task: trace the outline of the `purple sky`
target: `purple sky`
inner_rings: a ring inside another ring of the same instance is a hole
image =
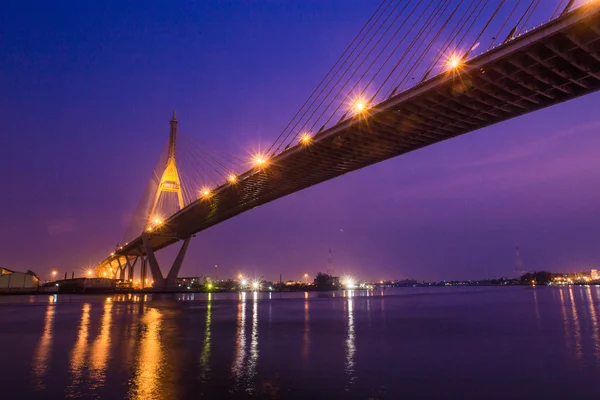
[[[290,2],[82,2],[12,1],[0,16],[0,167],[4,174],[0,202],[0,266],[20,270],[31,269],[44,276],[52,269],[81,272],[106,256],[122,236],[168,134],[168,121],[176,108],[181,132],[239,156],[272,142],[376,7],[372,1]],[[191,245],[181,275],[210,274],[217,263],[222,277],[240,272],[270,278],[298,279],[304,274],[326,269],[328,248],[333,250],[336,273],[374,279],[413,277],[419,279],[461,279],[509,275],[515,267],[515,246],[519,245],[526,269],[579,270],[600,267],[600,164],[597,150],[600,146],[600,94],[595,94],[472,133],[350,174],[258,208],[197,235]],[[173,255],[171,250],[160,254],[165,264]]]

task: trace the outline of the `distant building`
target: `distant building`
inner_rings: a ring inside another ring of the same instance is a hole
[[[590,273],[590,278],[593,280],[600,280],[600,275],[597,269],[592,269]]]
[[[330,290],[339,289],[340,285],[339,277],[333,276],[328,274],[318,273],[314,281],[314,285],[317,289],[324,290]]]
[[[178,277],[177,280],[178,287],[196,287],[204,285],[204,281],[205,280],[200,277]]]
[[[39,284],[39,278],[32,271],[22,272],[17,272],[4,268],[0,268],[0,293],[34,292],[38,290]]]

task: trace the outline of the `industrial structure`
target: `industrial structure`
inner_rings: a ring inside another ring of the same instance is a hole
[[[0,268],[0,293],[18,293],[37,292],[39,285],[39,279],[36,274],[31,271],[24,272],[16,272],[6,268]]]

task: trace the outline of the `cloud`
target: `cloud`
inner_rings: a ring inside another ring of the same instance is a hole
[[[77,229],[77,223],[74,219],[70,218],[66,218],[62,219],[52,219],[47,221],[46,224],[47,233],[51,236],[55,236],[62,235],[68,233],[75,232]]]

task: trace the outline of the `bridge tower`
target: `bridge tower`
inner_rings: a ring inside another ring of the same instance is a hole
[[[333,256],[331,248],[330,248],[328,253],[327,264],[327,274],[331,275],[332,276],[334,275],[335,271],[334,271]]]
[[[516,257],[515,272],[515,276],[516,274],[518,278],[526,272],[524,268],[523,262],[520,254],[520,250],[518,246],[516,248]]]
[[[155,216],[156,208],[161,194],[166,193],[176,193],[178,204],[180,210],[184,208],[184,204],[181,185],[177,167],[176,156],[176,142],[178,122],[176,118],[176,111],[174,111],[173,116],[170,122],[170,134],[169,141],[168,158],[164,169],[149,213],[146,222],[146,227],[150,225]]]
[[[146,254],[145,259],[142,255],[142,282],[145,283],[145,277],[146,265],[150,266],[150,270],[154,283],[154,287],[159,290],[172,290],[177,288],[177,277],[187,250],[191,237],[182,238],[183,244],[176,257],[166,277],[163,276],[151,245],[151,236],[160,235],[160,230],[158,229],[149,234],[148,230],[156,217],[156,208],[161,195],[165,193],[176,193],[179,210],[184,209],[184,203],[180,178],[177,167],[176,156],[176,143],[178,122],[176,118],[176,112],[174,111],[173,116],[170,122],[170,131],[168,153],[167,161],[164,169],[150,209],[142,235],[142,239]]]

